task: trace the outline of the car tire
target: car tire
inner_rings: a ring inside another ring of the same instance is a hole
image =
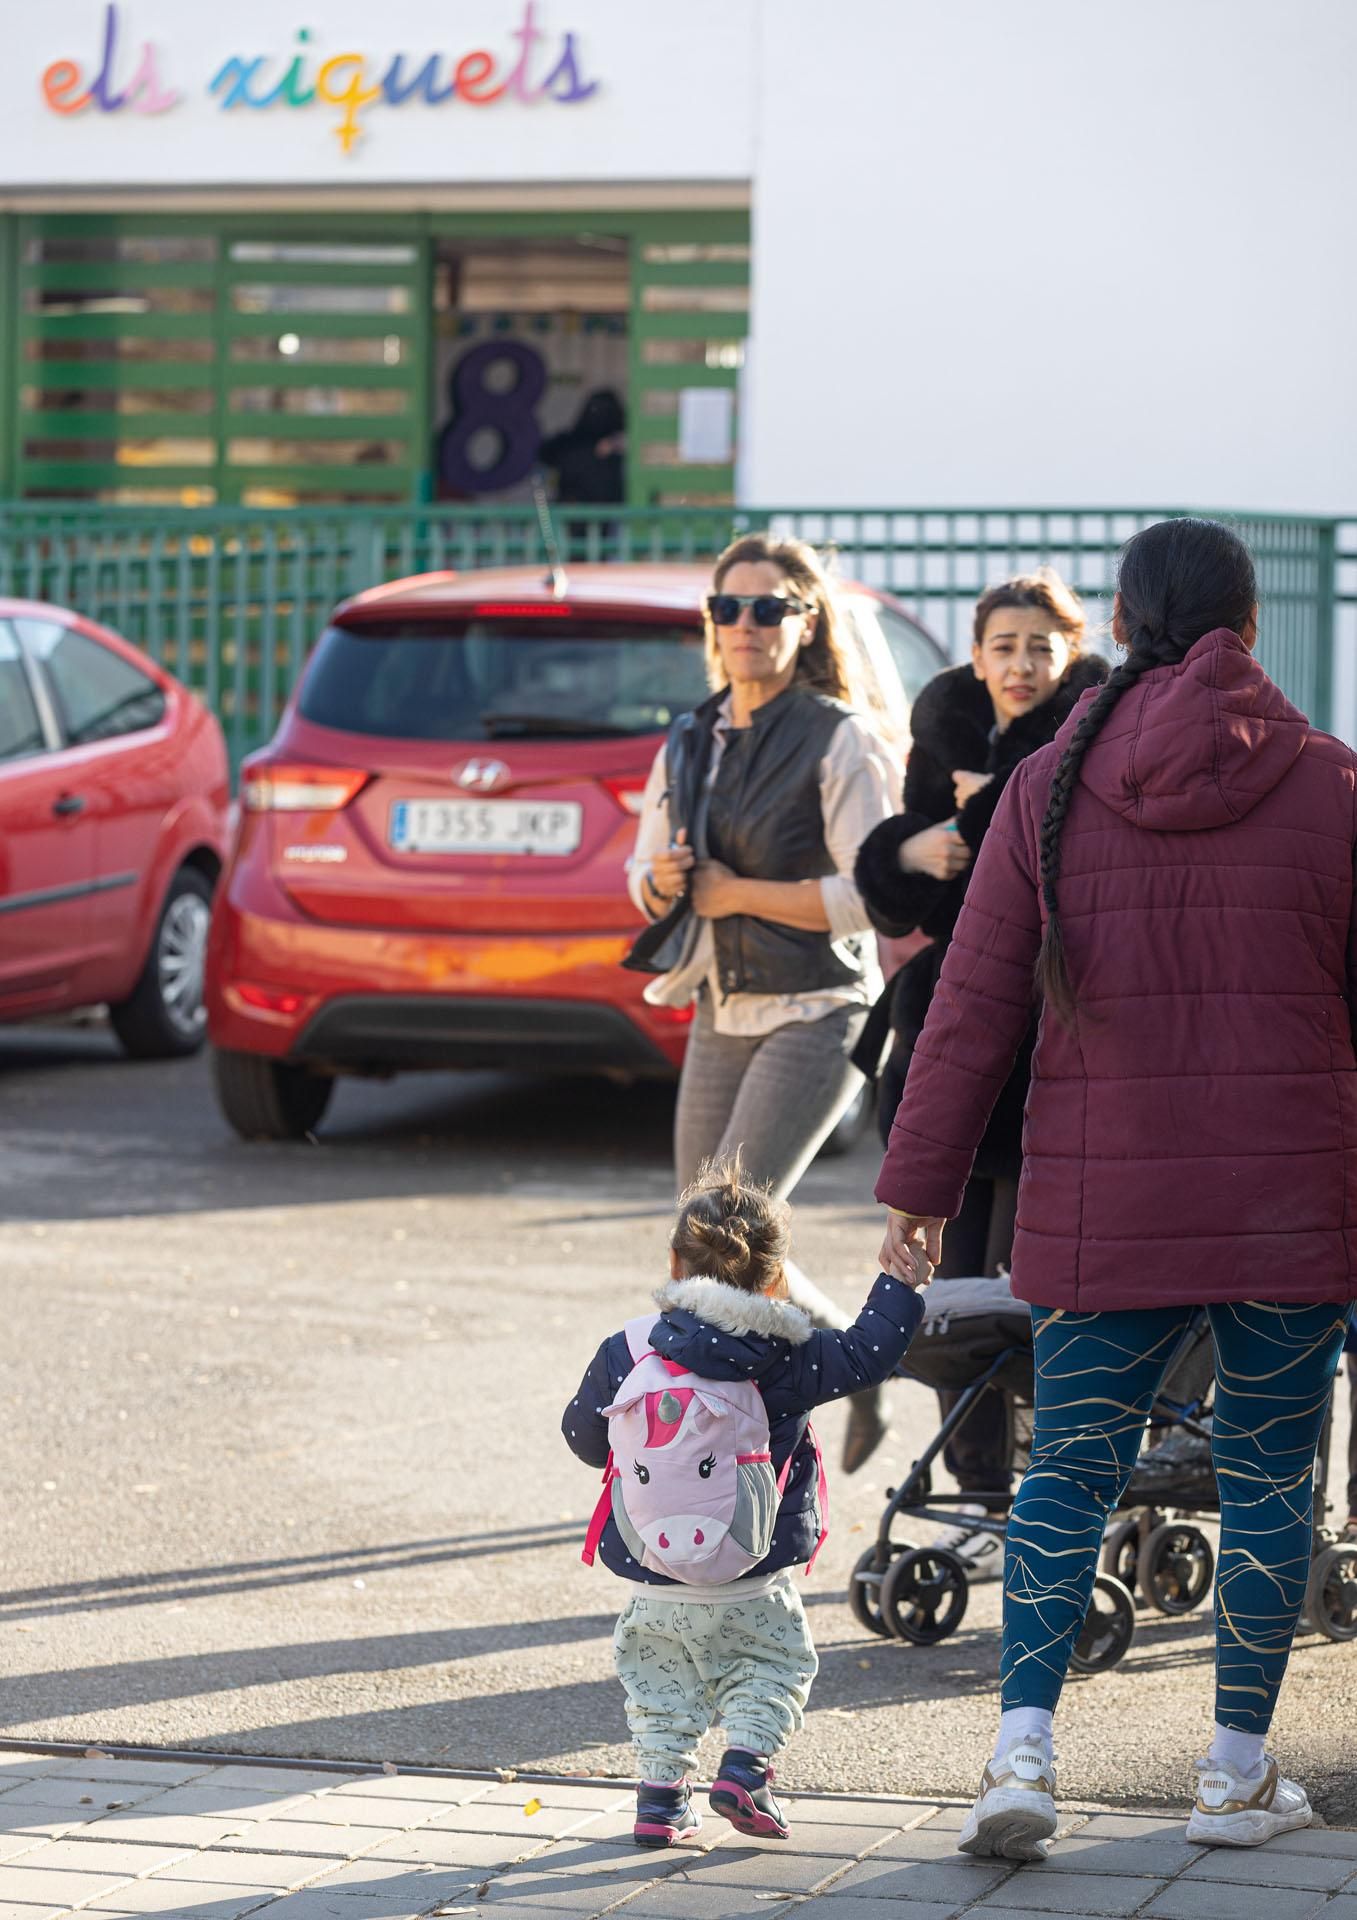
[[[175,874],[163,904],[143,970],[130,997],[110,1009],[111,1024],[126,1053],[137,1059],[158,1059],[190,1056],[202,1048],[207,1030],[203,978],[213,887],[206,875],[187,865]]]
[[[237,1133],[246,1140],[297,1141],[309,1135],[319,1123],[329,1103],[334,1083],[331,1077],[309,1073],[308,1069],[254,1054],[216,1049],[212,1059],[216,1094],[222,1114]]]
[[[842,1157],[853,1150],[871,1126],[875,1117],[875,1101],[873,1085],[864,1080],[847,1107],[819,1149],[819,1157],[830,1158]]]

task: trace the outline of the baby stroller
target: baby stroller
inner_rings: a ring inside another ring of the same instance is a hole
[[[1009,1491],[933,1493],[932,1465],[987,1391],[1030,1405],[1034,1387],[1031,1315],[1002,1279],[952,1279],[934,1284],[925,1297],[925,1317],[901,1371],[931,1387],[951,1389],[960,1396],[929,1445],[888,1499],[875,1543],[858,1558],[847,1597],[854,1616],[869,1632],[918,1645],[932,1645],[956,1631],[967,1609],[969,1583],[965,1563],[950,1550],[891,1538],[896,1517],[952,1524],[964,1504],[1008,1508]],[[1115,1520],[1106,1531],[1100,1572],[1071,1663],[1072,1671],[1089,1674],[1108,1670],[1124,1657],[1135,1635],[1138,1601],[1168,1615],[1187,1615],[1211,1594],[1214,1572],[1214,1549],[1194,1517],[1218,1513],[1218,1494],[1209,1451],[1214,1363],[1208,1315],[1196,1314],[1174,1353],[1150,1415],[1145,1443]],[[1330,1420],[1326,1420],[1317,1456],[1314,1544],[1305,1611],[1313,1628],[1336,1642],[1357,1639],[1357,1547],[1325,1526]],[[1003,1538],[1007,1512],[994,1512],[966,1523]]]

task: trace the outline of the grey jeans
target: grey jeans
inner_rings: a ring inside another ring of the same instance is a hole
[[[868,1011],[849,1005],[812,1022],[792,1022],[759,1039],[717,1034],[710,995],[704,990],[699,999],[682,1071],[675,1117],[675,1163],[680,1192],[692,1181],[702,1160],[740,1149],[745,1170],[754,1179],[769,1184],[776,1198],[788,1197],[863,1082],[851,1059]],[[852,1321],[789,1261],[787,1271],[790,1296],[824,1326],[843,1327]]]

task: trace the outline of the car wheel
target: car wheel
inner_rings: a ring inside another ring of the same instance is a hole
[[[819,1156],[833,1158],[846,1155],[857,1145],[871,1125],[874,1115],[874,1098],[872,1085],[864,1080],[844,1112],[819,1149]]]
[[[109,1009],[112,1025],[125,1051],[134,1058],[166,1058],[192,1055],[202,1046],[206,1033],[203,976],[213,888],[210,881],[194,867],[184,867],[174,876],[163,906],[143,971],[130,997]]]
[[[215,1088],[221,1112],[235,1131],[245,1140],[297,1140],[305,1137],[318,1125],[329,1102],[334,1087],[332,1077],[312,1074],[307,1069],[253,1054],[217,1049],[212,1056]]]

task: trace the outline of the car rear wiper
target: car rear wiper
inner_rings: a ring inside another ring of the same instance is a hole
[[[525,714],[517,712],[491,712],[479,715],[479,724],[490,738],[516,732],[585,737],[625,736],[634,732],[632,728],[578,716],[555,714]]]

